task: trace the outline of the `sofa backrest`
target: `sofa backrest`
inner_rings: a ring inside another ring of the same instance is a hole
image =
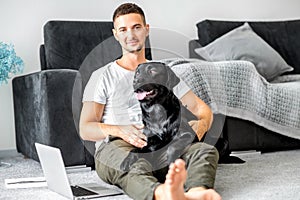
[[[288,73],[291,74],[300,74],[300,24],[300,20],[292,20],[288,21],[253,21],[248,22],[254,31],[262,38],[280,54],[288,64],[294,68],[294,71]],[[198,37],[199,42],[203,47],[219,37],[235,28],[242,25],[246,21],[232,21],[210,20],[205,20],[197,23]]]
[[[112,31],[113,27],[113,23],[110,21],[63,21],[56,20],[52,21],[48,21],[44,26],[44,45],[40,48],[41,68],[42,70],[53,69],[73,69],[78,70],[85,59],[94,48],[105,41],[107,46],[105,56],[101,56],[105,59],[100,61],[99,60],[98,65],[104,65],[116,59],[122,55],[121,48],[118,42],[114,39]],[[146,58],[151,60],[151,55],[149,39],[146,40]]]

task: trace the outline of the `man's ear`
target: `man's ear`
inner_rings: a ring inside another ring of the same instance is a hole
[[[114,29],[112,29],[113,34],[115,39],[118,41],[120,40],[118,40],[117,31]]]
[[[149,36],[150,28],[149,24],[147,24],[145,25],[146,31],[147,31],[146,36]]]

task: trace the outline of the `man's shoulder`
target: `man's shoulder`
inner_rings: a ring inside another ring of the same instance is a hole
[[[111,73],[109,71],[112,66],[114,62],[111,62],[101,67],[93,72],[90,77],[88,83],[86,84],[83,97],[83,101],[94,101],[103,103],[105,101],[102,101],[98,99],[95,100],[95,92],[97,88],[97,90],[100,88],[105,89],[106,84],[100,84],[107,81],[106,80],[110,78],[107,75],[107,73]]]
[[[112,69],[112,65],[116,64],[115,63],[114,61],[112,62],[111,62],[103,66],[96,70],[91,74],[95,75],[99,75],[98,76],[106,72],[111,70]]]
[[[115,62],[111,62],[107,64],[102,67],[99,68],[92,73],[89,79],[88,85],[89,84],[93,85],[100,81],[104,79],[107,79],[108,78],[108,74],[111,74],[111,72],[108,72],[111,70],[112,66],[114,63]]]

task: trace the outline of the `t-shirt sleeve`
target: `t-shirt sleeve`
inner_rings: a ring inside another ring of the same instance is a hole
[[[83,95],[82,102],[92,101],[95,102],[102,104],[106,104],[106,91],[103,83],[104,82],[100,80],[103,79],[102,70],[98,70],[93,73],[92,74],[88,82],[85,87]]]
[[[173,89],[174,94],[178,97],[177,98],[181,99],[190,89],[186,83],[180,78],[180,81]]]

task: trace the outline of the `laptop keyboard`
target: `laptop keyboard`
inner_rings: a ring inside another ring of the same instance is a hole
[[[97,195],[97,193],[91,191],[78,186],[71,186],[72,191],[74,196],[82,196],[93,195]]]

